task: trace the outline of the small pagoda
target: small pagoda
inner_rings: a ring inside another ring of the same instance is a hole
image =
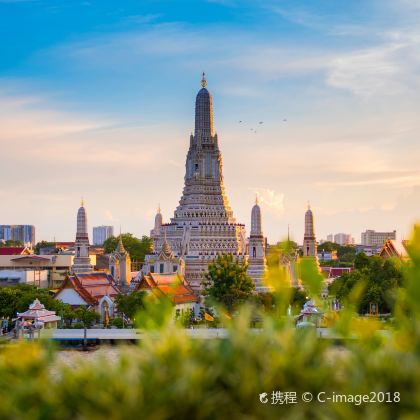
[[[303,308],[299,314],[295,317],[296,323],[296,327],[298,328],[309,327],[307,326],[319,327],[324,314],[315,304],[313,300],[309,300],[304,304]]]
[[[17,314],[17,318],[21,327],[31,327],[39,329],[44,328],[57,328],[57,322],[61,320],[61,317],[56,315],[56,312],[47,310],[43,304],[38,300],[40,299],[35,299],[27,311]]]

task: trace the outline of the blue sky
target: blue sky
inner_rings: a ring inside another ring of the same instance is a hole
[[[414,0],[309,1],[50,1],[0,0],[0,140],[4,154],[0,198],[11,204],[0,209],[0,223],[35,223],[39,238],[70,240],[74,234],[75,216],[80,197],[84,195],[91,226],[110,223],[139,235],[149,233],[155,209],[160,202],[166,220],[171,217],[181,194],[189,133],[193,128],[194,101],[202,70],[207,72],[208,86],[213,95],[216,129],[220,138],[228,197],[238,220],[249,225],[250,211],[256,192],[261,196],[265,231],[272,243],[286,234],[288,223],[296,240],[301,241],[306,201],[312,202],[319,239],[330,233],[350,232],[359,240],[362,229],[396,230],[406,237],[413,222],[419,218],[420,188],[419,156],[420,38],[420,1]],[[258,121],[265,121],[254,134]]]

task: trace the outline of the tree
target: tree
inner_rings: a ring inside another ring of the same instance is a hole
[[[336,279],[330,286],[329,290],[330,294],[335,295],[339,300],[346,300],[354,288],[358,285],[363,285],[363,291],[359,302],[358,311],[362,314],[369,312],[370,303],[377,303],[380,313],[387,313],[393,311],[397,297],[398,288],[402,286],[404,265],[401,261],[392,259],[385,260],[378,256],[368,257],[362,252],[355,257],[355,269],[352,273],[347,273]]]
[[[148,237],[143,235],[141,239],[136,238],[130,233],[125,233],[121,235],[123,244],[125,248],[129,254],[132,260],[139,261],[144,261],[144,256],[152,251],[152,240]],[[103,245],[104,247],[104,252],[108,254],[114,252],[118,245],[119,237],[112,236],[106,240]]]
[[[32,285],[20,284],[13,287],[0,288],[0,317],[5,317],[9,319],[15,318],[17,312],[22,312],[26,311],[35,299],[39,299],[42,304],[49,310],[52,310],[58,312],[60,309],[59,302],[54,299],[46,290],[38,289]]]
[[[268,267],[278,267],[280,259],[284,257],[289,258],[294,258],[299,248],[296,242],[289,240],[284,240],[270,247],[269,248],[267,254],[267,263]]]
[[[85,350],[86,349],[87,343],[87,329],[91,327],[94,323],[98,321],[100,317],[98,313],[93,310],[85,308],[87,307],[81,306],[80,306],[74,311],[77,319],[80,321],[83,326],[84,330],[83,346]]]
[[[248,267],[246,263],[235,260],[232,255],[222,255],[217,258],[217,260],[209,265],[203,284],[206,287],[204,292],[208,297],[210,303],[217,303],[223,305],[231,314],[238,306],[251,298],[255,285],[253,281],[247,274]]]
[[[323,242],[317,246],[320,251],[323,250],[326,252],[330,252],[334,250],[338,250],[340,246],[340,245],[334,242],[329,241]]]
[[[22,247],[23,245],[24,244],[20,241],[14,240],[7,240],[3,242],[2,240],[0,243],[0,247]]]
[[[299,313],[303,306],[307,300],[307,293],[304,291],[295,287],[291,287],[290,289],[285,289],[281,292],[285,295],[289,296],[289,303],[293,309],[293,313]],[[275,308],[277,303],[276,300],[276,294],[269,292],[260,292],[254,295],[256,304],[264,310],[264,312],[272,312]]]
[[[114,318],[111,322],[111,326],[121,329],[124,328],[124,323],[123,318],[119,317],[118,318]]]
[[[83,306],[79,306],[81,307],[76,308],[74,312],[77,319],[83,324],[85,329],[91,327],[94,323],[98,321],[100,317],[98,313],[91,309],[89,309]]]
[[[361,252],[355,256],[354,266],[356,269],[360,269],[365,267],[369,267],[370,263],[370,259],[369,258],[364,252]]]
[[[35,245],[34,250],[35,254],[40,254],[40,250],[43,248],[46,248],[55,247],[55,243],[53,242],[49,242],[44,240],[39,242]]]
[[[133,320],[138,312],[142,309],[145,309],[145,303],[144,301],[146,296],[146,292],[142,290],[143,291],[135,291],[129,295],[121,294],[117,295],[115,302],[117,307],[119,311],[123,313],[129,318]]]

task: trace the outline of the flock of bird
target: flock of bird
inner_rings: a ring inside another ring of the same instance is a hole
[[[257,133],[257,130],[256,129],[252,127],[251,129],[250,127],[250,131],[256,133]],[[240,124],[244,124],[246,123],[242,120],[239,120],[238,123]],[[264,121],[259,121],[258,124],[260,126],[264,124]],[[284,117],[283,122],[287,122],[287,119],[285,118]]]

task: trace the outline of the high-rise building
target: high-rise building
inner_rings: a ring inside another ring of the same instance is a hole
[[[162,216],[159,210],[156,216],[154,228],[151,232],[155,255],[146,256],[146,267],[148,259],[155,259],[157,254],[162,248],[165,237],[173,253],[185,262],[185,278],[196,291],[200,290],[202,280],[209,264],[222,254],[232,254],[241,260],[246,259],[246,240],[245,225],[236,222],[225,192],[222,171],[222,157],[219,147],[218,137],[213,126],[213,118],[212,97],[206,87],[206,80],[203,73],[202,86],[196,97],[195,108],[195,131],[190,137],[185,169],[185,182],[182,197],[169,223],[162,223]]]
[[[101,225],[103,226],[99,226],[93,227],[93,245],[103,245],[106,240],[114,235],[114,230],[113,226],[109,226]]]
[[[75,255],[72,268],[72,272],[77,274],[84,273],[88,273],[93,271],[93,268],[90,262],[89,251],[90,246],[89,243],[87,223],[87,217],[85,207],[82,199],[81,206],[78,211],[77,216],[77,227],[75,245]]]
[[[303,244],[303,256],[308,257],[312,257],[317,258],[317,244],[315,234],[314,223],[314,219],[312,211],[308,203],[308,209],[305,214],[305,228]]]
[[[0,225],[0,239],[5,241],[10,240],[18,241],[24,244],[29,243],[33,245],[35,244],[35,227],[32,225]]]
[[[6,241],[11,240],[11,225],[0,225],[0,240],[2,240]]]
[[[362,245],[368,246],[381,247],[382,247],[387,240],[395,240],[396,238],[396,230],[395,230],[391,232],[377,232],[373,230],[367,230],[361,234],[361,239]]]
[[[258,199],[257,198],[254,206],[253,206],[251,214],[251,230],[248,245],[248,275],[253,278],[256,284],[256,291],[264,291],[268,289],[263,282],[265,273],[267,268],[266,265],[266,254],[265,250],[266,244],[266,240],[263,234],[262,227],[262,222],[261,209],[258,203]]]
[[[342,246],[354,244],[354,240],[351,234],[342,233],[338,233],[334,235],[334,242]]]
[[[330,242],[334,242],[334,235],[332,234],[328,234],[327,237],[327,241]]]

